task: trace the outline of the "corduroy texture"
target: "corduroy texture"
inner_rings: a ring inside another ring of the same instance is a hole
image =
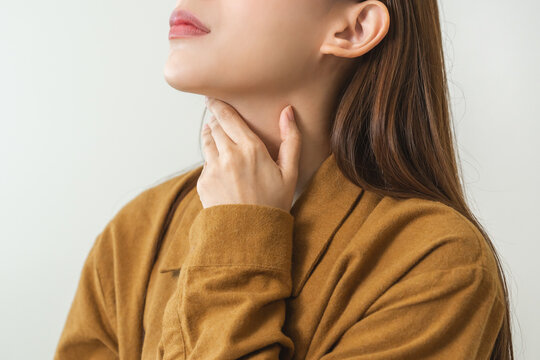
[[[201,173],[201,166],[143,192],[120,210],[97,238],[84,264],[77,290],[55,353],[55,359],[120,359],[167,360],[209,359],[488,359],[503,317],[502,286],[498,280],[495,260],[478,230],[463,216],[441,203],[419,199],[395,199],[365,191],[343,177],[332,155],[324,161],[290,212],[268,206],[244,204],[226,204],[203,209],[196,189],[192,189],[176,209],[160,250],[156,251],[159,236],[172,203],[188,177]]]

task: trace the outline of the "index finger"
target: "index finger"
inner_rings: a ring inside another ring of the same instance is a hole
[[[251,139],[255,135],[241,116],[232,106],[225,102],[214,98],[208,98],[207,106],[228,136],[236,143],[243,142]]]

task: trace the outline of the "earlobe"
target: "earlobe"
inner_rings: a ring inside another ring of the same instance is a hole
[[[327,38],[320,48],[321,53],[326,54],[330,54],[341,57],[352,58],[358,57],[366,53],[375,47],[386,35],[388,31],[390,22],[389,12],[386,6],[381,2],[377,0],[369,0],[362,2],[349,5],[341,11],[341,17],[336,20],[334,28],[329,33]],[[336,27],[341,30],[335,31]]]

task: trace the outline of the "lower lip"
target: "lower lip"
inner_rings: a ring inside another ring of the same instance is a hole
[[[208,32],[202,30],[192,25],[188,24],[178,24],[180,25],[175,25],[171,26],[169,34],[169,39],[189,37],[199,36],[208,34]]]

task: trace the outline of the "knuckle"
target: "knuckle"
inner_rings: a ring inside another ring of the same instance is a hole
[[[220,155],[221,165],[226,168],[229,169],[233,167],[234,165],[234,157],[231,151],[223,151]]]
[[[235,169],[236,168],[234,163],[230,160],[224,160],[221,165],[221,167],[223,172],[234,173]]]
[[[255,150],[262,150],[264,146],[265,147],[264,143],[260,140],[261,139],[252,133],[246,135],[245,142],[246,147],[247,147],[251,148]]]
[[[254,141],[248,141],[244,147],[245,152],[247,156],[251,159],[257,157],[259,152],[261,151],[261,146],[258,142]]]
[[[233,158],[235,150],[234,145],[228,144],[230,143],[227,143],[223,144],[223,153],[226,157],[231,158]]]
[[[302,143],[302,138],[300,136],[296,135],[291,135],[291,136],[293,140],[293,142],[297,143],[299,145],[303,144]]]
[[[217,108],[216,113],[217,117],[219,117],[221,119],[226,119],[229,115],[228,109],[224,107],[222,107],[218,109]]]
[[[301,141],[301,136],[299,132],[295,131],[294,131],[290,133],[290,136],[296,140],[299,141]]]

